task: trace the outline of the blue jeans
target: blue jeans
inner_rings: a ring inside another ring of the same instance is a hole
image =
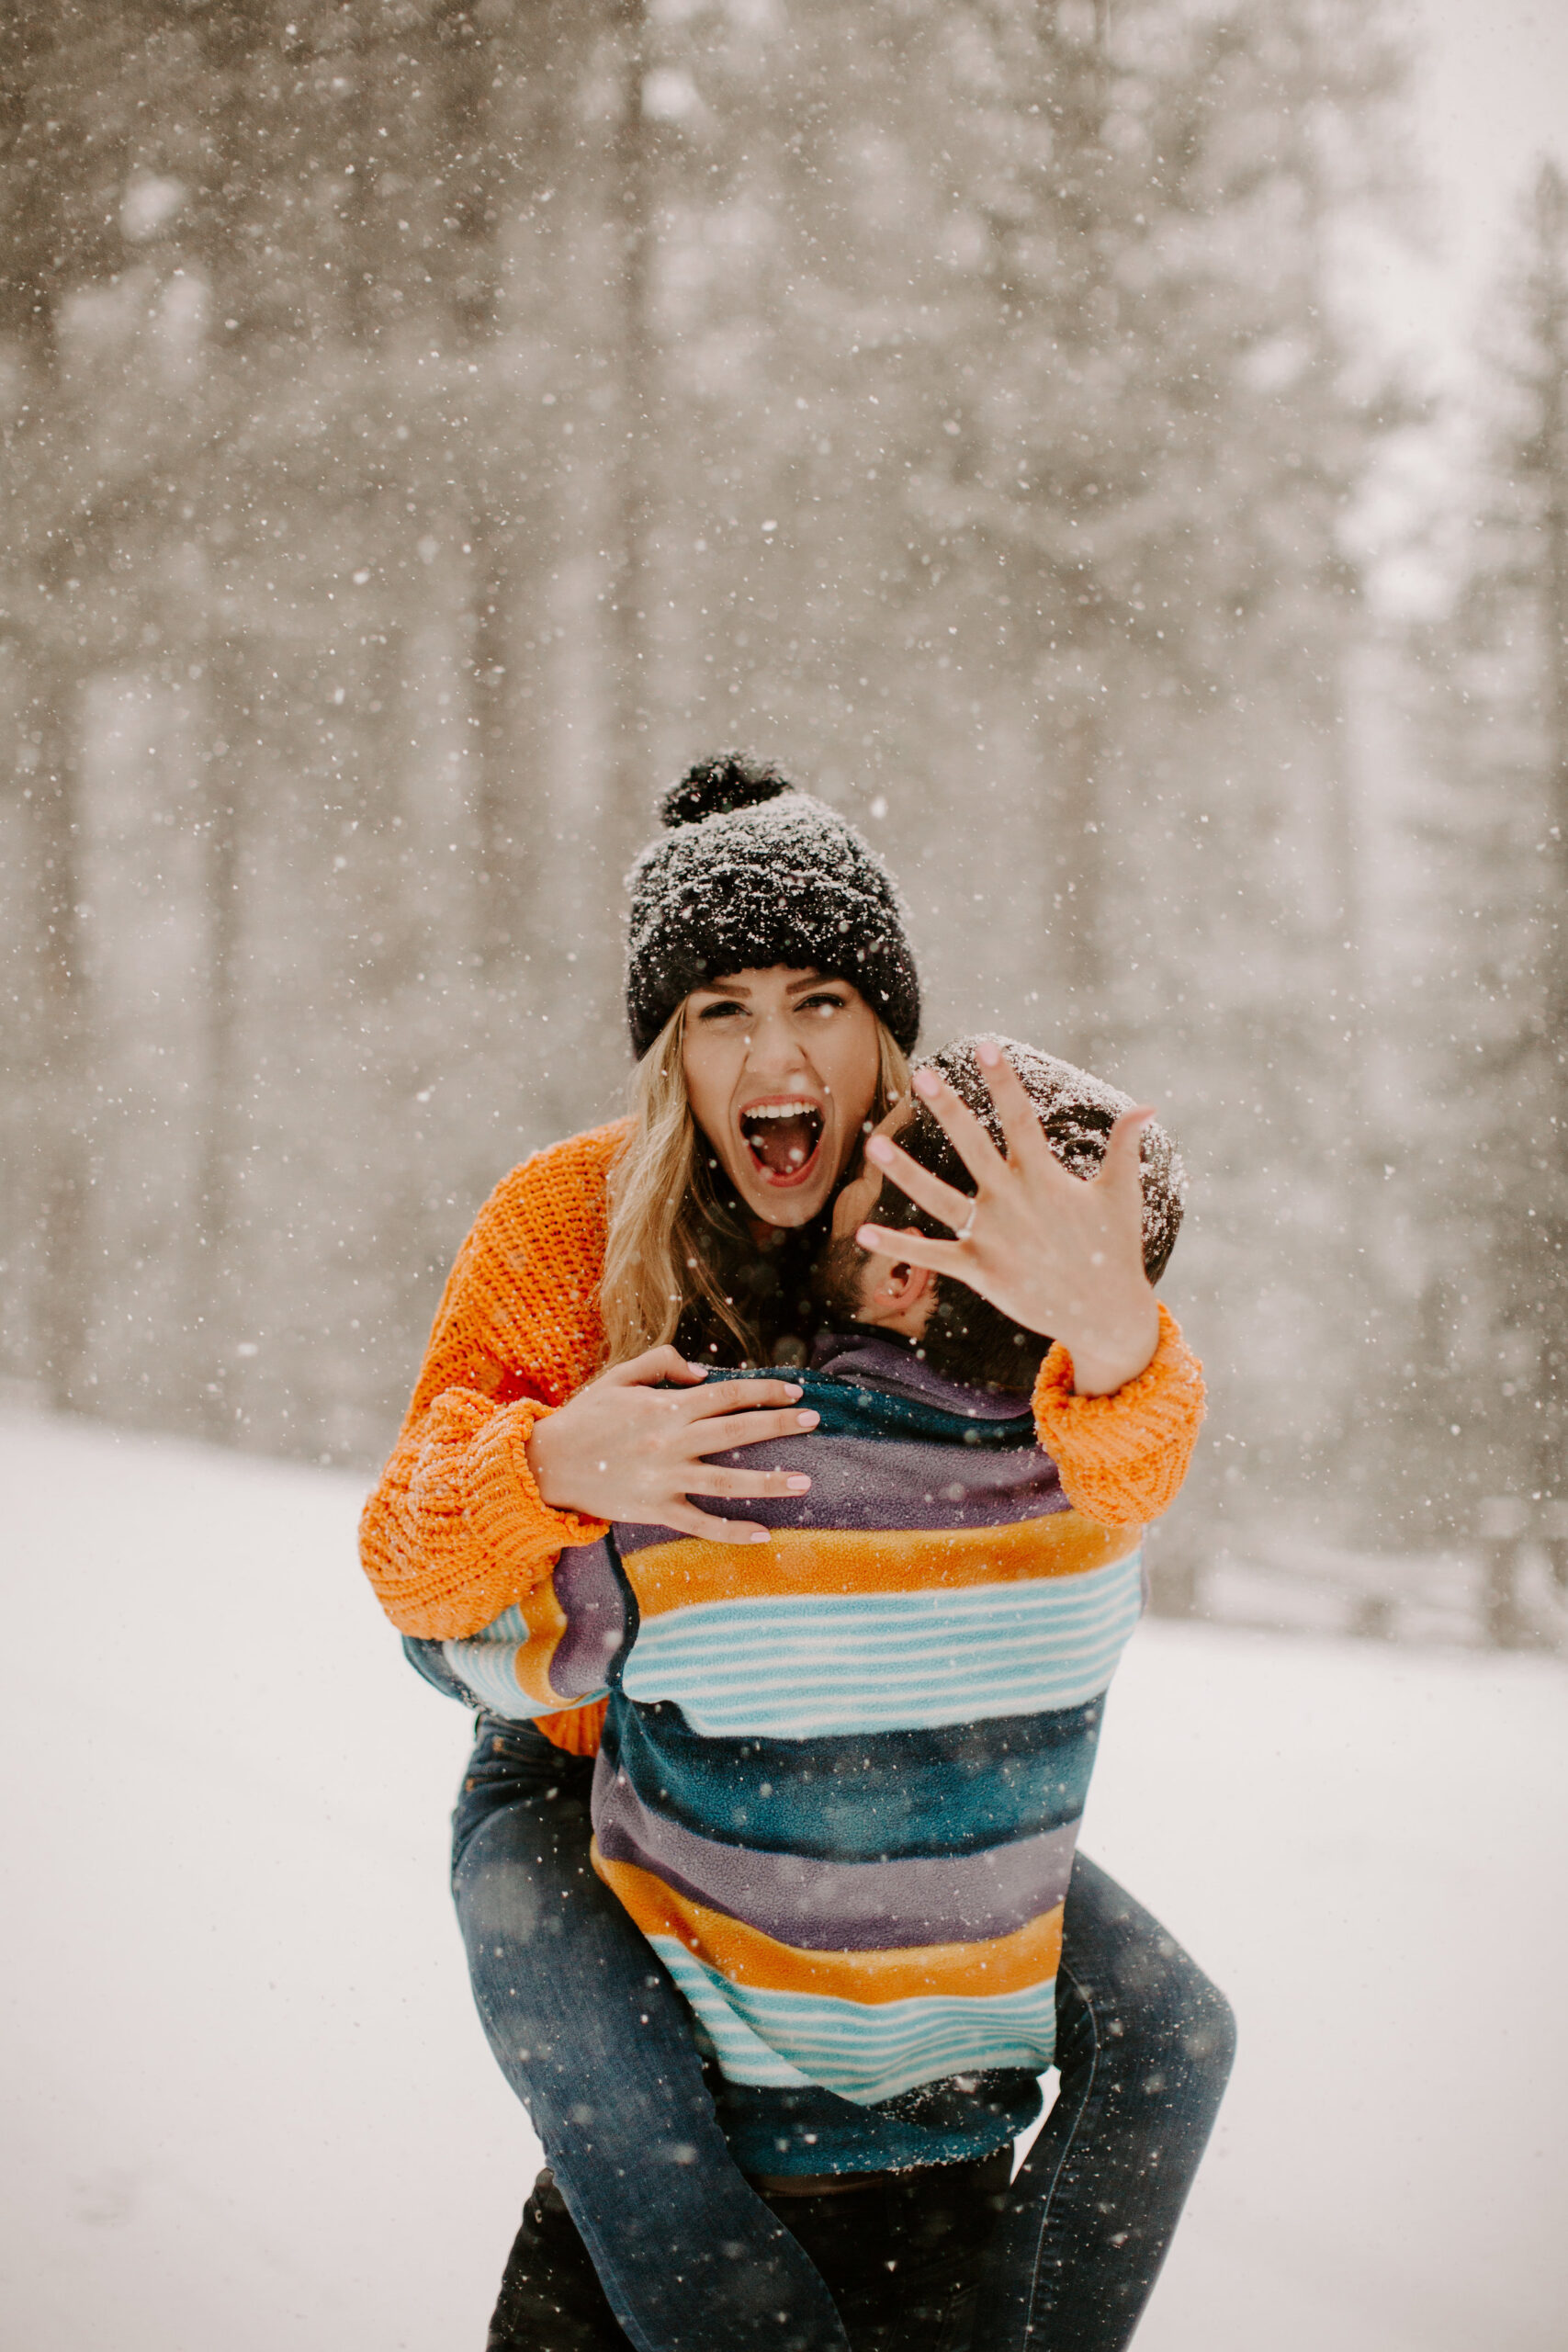
[[[829,2197],[762,2199],[733,2164],[692,2036],[690,2012],[661,1964],[588,1863],[590,1763],[564,1755],[531,1727],[484,1715],[454,1821],[454,1892],[479,2014],[497,2062],[529,2111],[555,2180],[530,2206],[508,2281],[525,2322],[510,2335],[498,2312],[493,2352],[526,2344],[543,2352],[961,2352],[970,2337],[987,2352],[1118,2352],[1131,2339],[1178,2221],[1229,2073],[1234,2031],[1224,1999],[1151,1917],[1081,1855],[1069,1894],[1058,1995],[1058,2100],[1010,2188],[993,2165],[942,2166]],[[597,2280],[570,2273],[579,2238]]]

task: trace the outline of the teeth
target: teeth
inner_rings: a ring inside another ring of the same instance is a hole
[[[791,1118],[816,1114],[817,1105],[806,1101],[795,1101],[755,1106],[743,1114],[746,1121],[772,1118]]]

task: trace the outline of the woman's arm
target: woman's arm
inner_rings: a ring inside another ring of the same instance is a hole
[[[1058,1342],[1045,1358],[1032,1396],[1040,1442],[1056,1463],[1064,1491],[1081,1515],[1106,1525],[1146,1524],[1168,1510],[1183,1483],[1204,1414],[1205,1396],[1201,1363],[1186,1342],[1174,1317],[1162,1304],[1157,1308],[1159,1338],[1154,1355],[1144,1370],[1113,1392],[1085,1396],[1075,1391],[1072,1354]]]
[[[595,1541],[612,1520],[671,1526],[719,1542],[768,1541],[766,1529],[694,1510],[688,1498],[744,1498],[804,1491],[795,1475],[714,1467],[705,1455],[793,1435],[816,1423],[815,1412],[790,1411],[801,1391],[790,1381],[711,1385],[667,1346],[593,1377],[604,1346],[599,1304],[606,1226],[605,1178],[625,1129],[615,1125],[571,1139],[515,1169],[486,1203],[452,1270],[403,1430],[361,1520],[361,1559],[387,1614],[402,1634],[435,1641],[472,1636],[547,1578],[562,1548]]]
[[[545,1503],[529,1466],[526,1444],[536,1423],[591,1378],[603,1346],[597,1294],[604,1248],[606,1174],[624,1131],[619,1124],[570,1139],[513,1169],[483,1206],[452,1268],[403,1428],[361,1518],[361,1560],[386,1612],[400,1632],[436,1641],[476,1633],[547,1576],[562,1546],[595,1540],[604,1523]]]
[[[1005,1054],[984,1043],[977,1049],[1009,1148],[1004,1159],[974,1113],[930,1070],[917,1072],[914,1082],[977,1182],[974,1195],[958,1192],[922,1170],[886,1136],[873,1137],[866,1154],[921,1206],[955,1228],[955,1239],[945,1241],[867,1225],[858,1234],[862,1244],[963,1282],[1026,1329],[1055,1337],[1033,1395],[1040,1440],[1057,1464],[1065,1491],[1083,1515],[1108,1524],[1145,1523],[1166,1510],[1182,1483],[1203,1417],[1201,1368],[1146,1279],[1143,1261],[1140,1134],[1149,1112],[1131,1112],[1115,1122],[1100,1171],[1089,1181],[1075,1177],[1050,1150],[1034,1108]]]

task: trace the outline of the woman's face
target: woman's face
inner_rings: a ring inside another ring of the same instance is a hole
[[[694,991],[687,1001],[682,1048],[684,1079],[694,1115],[750,1215],[772,1225],[795,1227],[807,1224],[825,1206],[859,1139],[875,1097],[879,1067],[878,1027],[870,1008],[852,984],[805,971],[779,967],[740,973]]]

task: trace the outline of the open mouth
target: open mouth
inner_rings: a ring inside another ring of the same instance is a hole
[[[825,1122],[820,1108],[804,1098],[788,1098],[751,1106],[739,1114],[740,1132],[757,1172],[773,1184],[799,1182],[810,1172],[820,1144]]]

